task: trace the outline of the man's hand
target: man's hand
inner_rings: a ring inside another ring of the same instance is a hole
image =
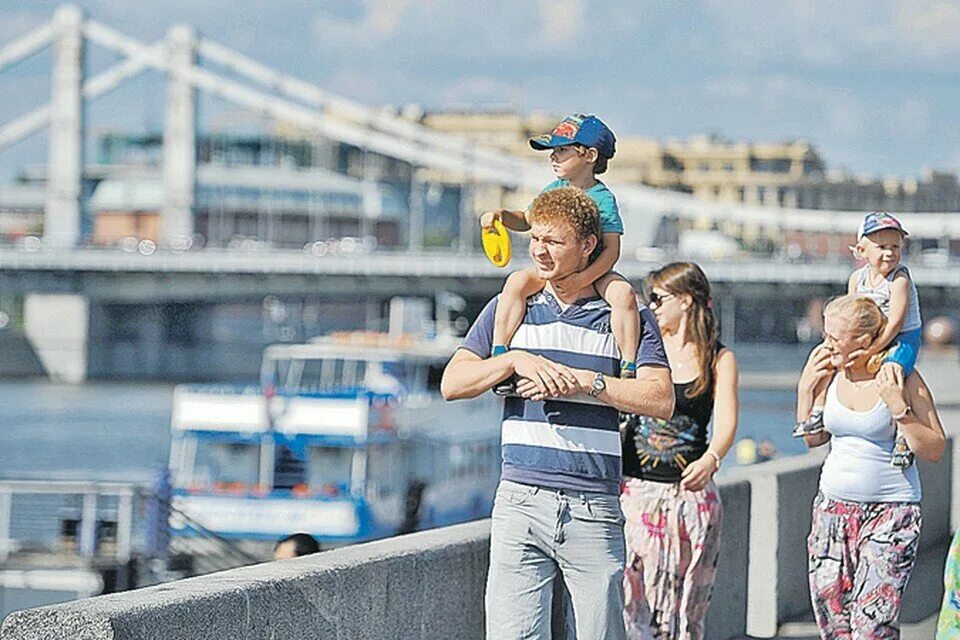
[[[574,372],[568,367],[551,361],[546,358],[520,350],[508,352],[509,357],[513,358],[513,368],[516,375],[521,379],[518,383],[517,392],[522,396],[531,400],[542,400],[548,397],[557,397],[573,393],[575,389],[579,389],[578,379]]]

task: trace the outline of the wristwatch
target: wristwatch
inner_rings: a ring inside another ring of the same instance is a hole
[[[590,391],[588,392],[590,396],[596,398],[606,389],[606,384],[604,375],[600,372],[597,372],[593,380]]]

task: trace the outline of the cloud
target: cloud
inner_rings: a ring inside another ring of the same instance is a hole
[[[540,36],[545,44],[555,46],[568,43],[579,35],[583,22],[583,5],[581,0],[540,0],[539,7],[542,30]]]
[[[848,68],[852,66],[904,70],[945,70],[956,65],[960,56],[960,6],[954,2],[923,0],[848,0],[844,2],[797,0],[769,3],[758,3],[751,0],[708,0],[705,5],[706,16],[717,30],[720,39],[718,51],[734,53],[730,60],[749,66],[762,66],[781,61],[790,61],[811,66]]]

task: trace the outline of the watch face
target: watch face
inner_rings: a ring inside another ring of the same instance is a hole
[[[593,380],[592,389],[594,395],[597,395],[605,389],[605,380],[602,374],[598,373]]]

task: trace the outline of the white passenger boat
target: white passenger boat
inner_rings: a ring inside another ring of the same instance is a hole
[[[439,393],[440,372],[457,345],[454,340],[430,340],[371,333],[334,334],[305,344],[277,344],[265,349],[260,386],[184,385],[174,389],[170,466],[173,485],[171,531],[180,537],[210,532],[229,539],[270,540],[295,532],[305,532],[328,544],[350,543],[489,516],[500,466],[498,402],[488,394],[471,402],[445,403]]]

